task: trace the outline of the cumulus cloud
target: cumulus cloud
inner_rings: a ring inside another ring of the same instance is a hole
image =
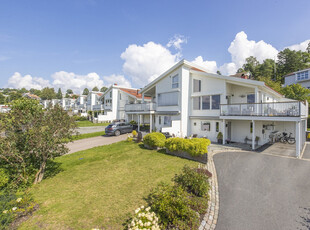
[[[134,85],[143,87],[147,83],[153,80],[162,73],[168,69],[179,60],[179,54],[173,54],[165,47],[160,44],[157,44],[153,42],[149,42],[141,46],[134,44],[128,46],[125,51],[121,54],[121,58],[125,61],[123,65],[123,72],[127,75],[131,77]]]
[[[15,72],[8,80],[8,82],[7,87],[16,88],[20,88],[18,89],[24,88],[28,89],[28,90],[32,88],[41,90],[41,89],[45,87],[50,86],[49,81],[42,78],[36,77],[32,77],[31,75],[27,75],[23,76],[18,72]]]
[[[82,92],[84,88],[88,88],[90,90],[94,88],[96,86],[99,88],[103,86],[104,84],[103,80],[100,77],[97,73],[91,73],[84,75],[79,75],[72,72],[60,71],[53,74],[52,75],[53,80],[52,85],[56,88],[60,88],[64,90],[68,89],[72,89],[74,93],[80,93]]]
[[[122,75],[117,75],[113,74],[109,76],[104,76],[103,79],[107,85],[111,85],[115,83],[120,86],[122,87],[126,87],[130,88],[131,87],[131,83]]]
[[[216,73],[217,71],[218,70],[216,61],[209,61],[205,60],[205,62],[202,57],[203,56],[199,56],[195,58],[192,62],[203,67],[210,73]]]
[[[284,48],[290,48],[288,49],[299,51],[304,51],[302,52],[306,51],[307,48],[309,43],[310,43],[310,39],[308,40],[306,40],[298,44],[295,44]]]
[[[181,50],[182,48],[181,46],[184,42],[186,45],[187,41],[187,38],[182,35],[173,35],[175,36],[171,39],[170,40],[167,45],[168,49],[169,47],[173,47],[177,50]]]

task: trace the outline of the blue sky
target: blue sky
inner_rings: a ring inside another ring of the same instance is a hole
[[[86,79],[94,84],[107,85],[115,81],[128,86],[141,87],[142,82],[152,79],[162,72],[167,66],[183,58],[192,61],[201,55],[200,64],[210,67],[210,72],[219,69],[227,74],[234,70],[242,58],[237,55],[241,53],[261,55],[261,59],[275,55],[269,46],[276,50],[280,50],[285,47],[300,43],[310,39],[310,0],[244,1],[173,1],[152,1],[132,0],[128,1],[72,0],[32,0],[26,1],[0,0],[0,87],[42,86],[75,87],[70,82]],[[180,46],[167,46],[168,41],[180,39]],[[228,49],[234,40],[239,44],[237,49],[232,46],[230,53]],[[237,64],[229,70],[223,65],[227,63]],[[86,86],[92,88],[91,84],[81,83],[76,89]],[[247,51],[246,41],[250,41],[252,51]],[[260,45],[255,46],[260,40],[265,41],[259,53]],[[127,53],[121,56],[129,46],[136,44]],[[242,31],[244,33],[239,40],[235,36]],[[160,55],[149,57],[159,49]],[[150,42],[154,43],[152,47],[146,46]],[[232,56],[238,56],[237,60],[232,60]],[[17,72],[19,76],[12,77]]]

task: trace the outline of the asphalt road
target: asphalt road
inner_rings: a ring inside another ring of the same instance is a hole
[[[80,127],[76,130],[81,134],[90,133],[96,132],[105,131],[106,126],[94,126],[90,127]]]
[[[253,230],[270,229],[275,230],[279,229],[283,230],[288,229],[310,229],[310,161],[295,159],[290,159],[281,157],[265,155],[258,153],[234,152],[216,154],[214,158],[218,179],[220,204],[219,215],[216,230]]]
[[[71,142],[67,144],[68,149],[69,147],[69,152],[68,154],[76,152],[99,146],[106,145],[114,143],[128,139],[127,138],[127,134],[122,134],[124,135],[116,136],[100,136],[91,138],[83,139]]]

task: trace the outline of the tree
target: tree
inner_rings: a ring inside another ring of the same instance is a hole
[[[276,79],[275,72],[275,66],[276,64],[274,60],[270,59],[265,59],[262,64],[258,65],[257,71],[257,75],[261,77],[266,77],[270,79]]]
[[[0,136],[0,167],[4,168],[9,172],[10,180],[17,184],[39,183],[43,179],[46,168],[51,159],[62,155],[68,152],[66,145],[72,139],[72,135],[75,131],[76,125],[74,121],[60,106],[49,107],[44,111],[38,101],[25,98],[15,100],[10,106],[12,111],[0,115],[0,132],[6,132],[6,137]]]
[[[20,89],[19,91],[21,94],[30,92],[25,88]]]
[[[98,87],[96,86],[91,90],[94,91],[99,91]]]
[[[13,101],[22,97],[22,94],[20,92],[12,91],[8,94],[7,101],[8,102],[9,102]]]
[[[41,90],[31,88],[30,91],[30,93],[36,95],[40,97],[41,95]]]
[[[281,82],[279,81],[275,81],[268,77],[263,77],[259,76],[258,79],[260,81],[264,81],[266,85],[270,87],[276,91],[279,92],[281,92]]]
[[[62,97],[62,93],[61,88],[59,88],[57,93],[56,96],[57,99],[62,99],[63,95]]]
[[[41,92],[41,96],[40,96],[42,100],[47,100],[56,99],[56,94],[54,90],[54,88],[44,87],[46,88],[43,88]]]
[[[66,93],[69,94],[73,94],[73,91],[71,89],[67,89]]]
[[[306,49],[307,53],[310,53],[310,43],[309,41],[307,48]]]
[[[0,104],[5,104],[5,97],[1,92],[0,95]]]
[[[102,87],[100,90],[100,92],[104,92],[109,88],[105,87]]]
[[[247,71],[251,73],[252,78],[256,79],[258,76],[258,69],[259,63],[255,56],[251,56],[247,58],[246,57],[246,62],[243,66],[244,71]]]
[[[88,87],[87,89],[86,87],[83,91],[83,95],[88,95],[89,93]]]
[[[281,92],[288,98],[296,100],[306,100],[310,101],[310,89],[305,88],[303,87],[299,84],[291,84],[293,85],[289,85],[283,88],[282,88]]]
[[[219,75],[222,75],[220,71],[218,69],[216,73]]]

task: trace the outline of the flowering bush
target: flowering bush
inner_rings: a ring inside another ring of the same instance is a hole
[[[199,138],[187,139],[179,138],[175,137],[177,138],[170,138],[166,140],[165,145],[165,146],[168,150],[172,152],[179,151],[183,151],[188,153],[192,156],[198,156],[203,155],[208,152],[208,147],[211,143],[209,139]]]
[[[166,138],[164,134],[158,132],[154,132],[146,135],[143,139],[143,143],[151,147],[151,148],[158,147],[164,147]]]
[[[136,137],[138,134],[136,130],[133,130],[132,133],[133,137]]]
[[[131,221],[128,225],[128,230],[138,230],[143,229],[159,230],[158,218],[154,212],[150,212],[150,207],[144,208],[146,207],[142,206],[141,207],[135,210],[135,214]]]

